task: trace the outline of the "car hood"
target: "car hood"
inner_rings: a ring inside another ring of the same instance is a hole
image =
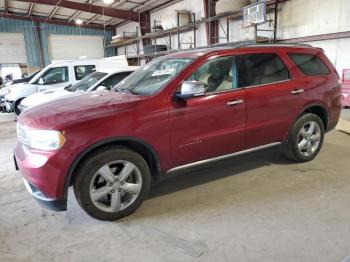
[[[64,89],[65,88],[61,88],[59,89],[53,90],[49,90],[33,94],[22,100],[21,105],[22,105],[27,108],[30,108],[39,105],[61,98],[68,97],[74,95],[74,92],[70,92]]]
[[[132,108],[140,99],[141,97],[130,94],[120,93],[108,91],[96,91],[94,92],[79,93],[71,97],[68,97],[64,99],[60,99],[34,107],[21,114],[18,120],[20,124],[27,126],[30,128],[51,129],[55,129],[60,130],[71,124],[79,123],[81,121],[105,116],[114,115],[118,112]]]
[[[20,88],[25,85],[27,84],[25,83],[17,83],[19,84],[14,84],[6,86],[0,89],[0,95],[2,96],[6,96],[8,93],[10,89],[15,89]]]
[[[9,87],[7,86],[8,87],[4,87],[0,89],[0,96],[4,96],[7,95],[8,91],[9,91]]]

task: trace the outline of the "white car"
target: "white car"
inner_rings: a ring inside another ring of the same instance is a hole
[[[139,68],[135,66],[131,67],[131,66],[126,68],[109,72],[100,72],[102,71],[95,72],[87,76],[77,83],[71,86],[63,88],[41,92],[33,94],[22,100],[19,106],[20,113],[32,107],[36,106],[58,99],[60,99],[72,96],[78,93],[99,90],[109,90],[137,69]]]
[[[117,57],[112,57],[100,59],[84,59],[61,61],[55,61],[42,70],[32,79],[27,83],[19,84],[9,87],[9,93],[5,96],[6,110],[9,112],[14,111],[17,115],[20,113],[19,108],[20,102],[25,98],[35,93],[45,91],[51,91],[57,89],[61,89],[74,84],[93,72],[103,70],[114,70],[128,67],[128,63],[125,56],[115,56]]]

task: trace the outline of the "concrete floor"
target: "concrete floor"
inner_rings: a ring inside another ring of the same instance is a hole
[[[350,109],[343,109],[342,111],[341,118],[345,119],[346,120],[350,121]]]
[[[56,213],[41,208],[26,192],[19,172],[14,171],[12,160],[12,151],[15,141],[15,123],[6,114],[0,114],[0,261],[202,261],[279,261],[318,261],[350,261],[350,136],[337,131],[327,134],[324,147],[317,159],[309,163],[299,164],[287,162],[281,158],[277,150],[269,150],[231,159],[187,171],[153,186],[150,197],[135,214],[116,222],[102,222],[89,218],[79,207],[70,191],[68,212]]]

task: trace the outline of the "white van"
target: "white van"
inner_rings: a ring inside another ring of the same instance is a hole
[[[75,84],[67,88],[58,88],[60,89],[46,91],[33,94],[22,100],[19,106],[20,111],[22,112],[33,107],[49,102],[56,100],[74,96],[74,95],[78,95],[84,92],[90,92],[98,90],[110,90],[120,82],[140,67],[134,66],[130,66],[130,67],[122,69],[110,71],[109,70],[99,71],[94,72],[87,76],[83,79]]]
[[[102,59],[80,59],[76,60],[54,61],[46,67],[31,80],[27,83],[19,84],[9,87],[8,93],[5,97],[6,110],[9,112],[14,111],[17,115],[20,114],[19,105],[22,100],[32,94],[43,91],[50,90],[54,90],[58,88],[63,88],[71,86],[82,79],[94,71],[115,70],[129,67],[125,56],[117,56]]]

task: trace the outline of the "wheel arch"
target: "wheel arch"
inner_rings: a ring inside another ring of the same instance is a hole
[[[123,146],[129,148],[138,153],[145,159],[150,168],[151,173],[152,177],[156,177],[157,178],[161,177],[162,173],[161,169],[160,160],[157,153],[152,146],[140,139],[132,137],[117,137],[115,138],[109,138],[98,142],[90,146],[81,152],[73,161],[70,166],[67,174],[65,179],[64,188],[64,197],[67,198],[68,192],[68,188],[73,184],[75,177],[75,173],[79,168],[80,165],[91,155],[97,151],[112,146]]]
[[[324,125],[325,132],[328,128],[329,124],[329,114],[326,108],[327,107],[322,104],[318,103],[314,104],[310,104],[304,107],[302,111],[298,116],[296,119],[296,120],[306,113],[312,113],[320,117]]]
[[[300,117],[306,113],[313,113],[319,116],[321,119],[324,125],[325,131],[326,131],[329,125],[329,115],[325,105],[324,105],[320,103],[312,103],[312,104],[305,105],[299,113],[295,118],[290,127],[284,142],[287,142],[289,139],[290,134],[295,123]]]

